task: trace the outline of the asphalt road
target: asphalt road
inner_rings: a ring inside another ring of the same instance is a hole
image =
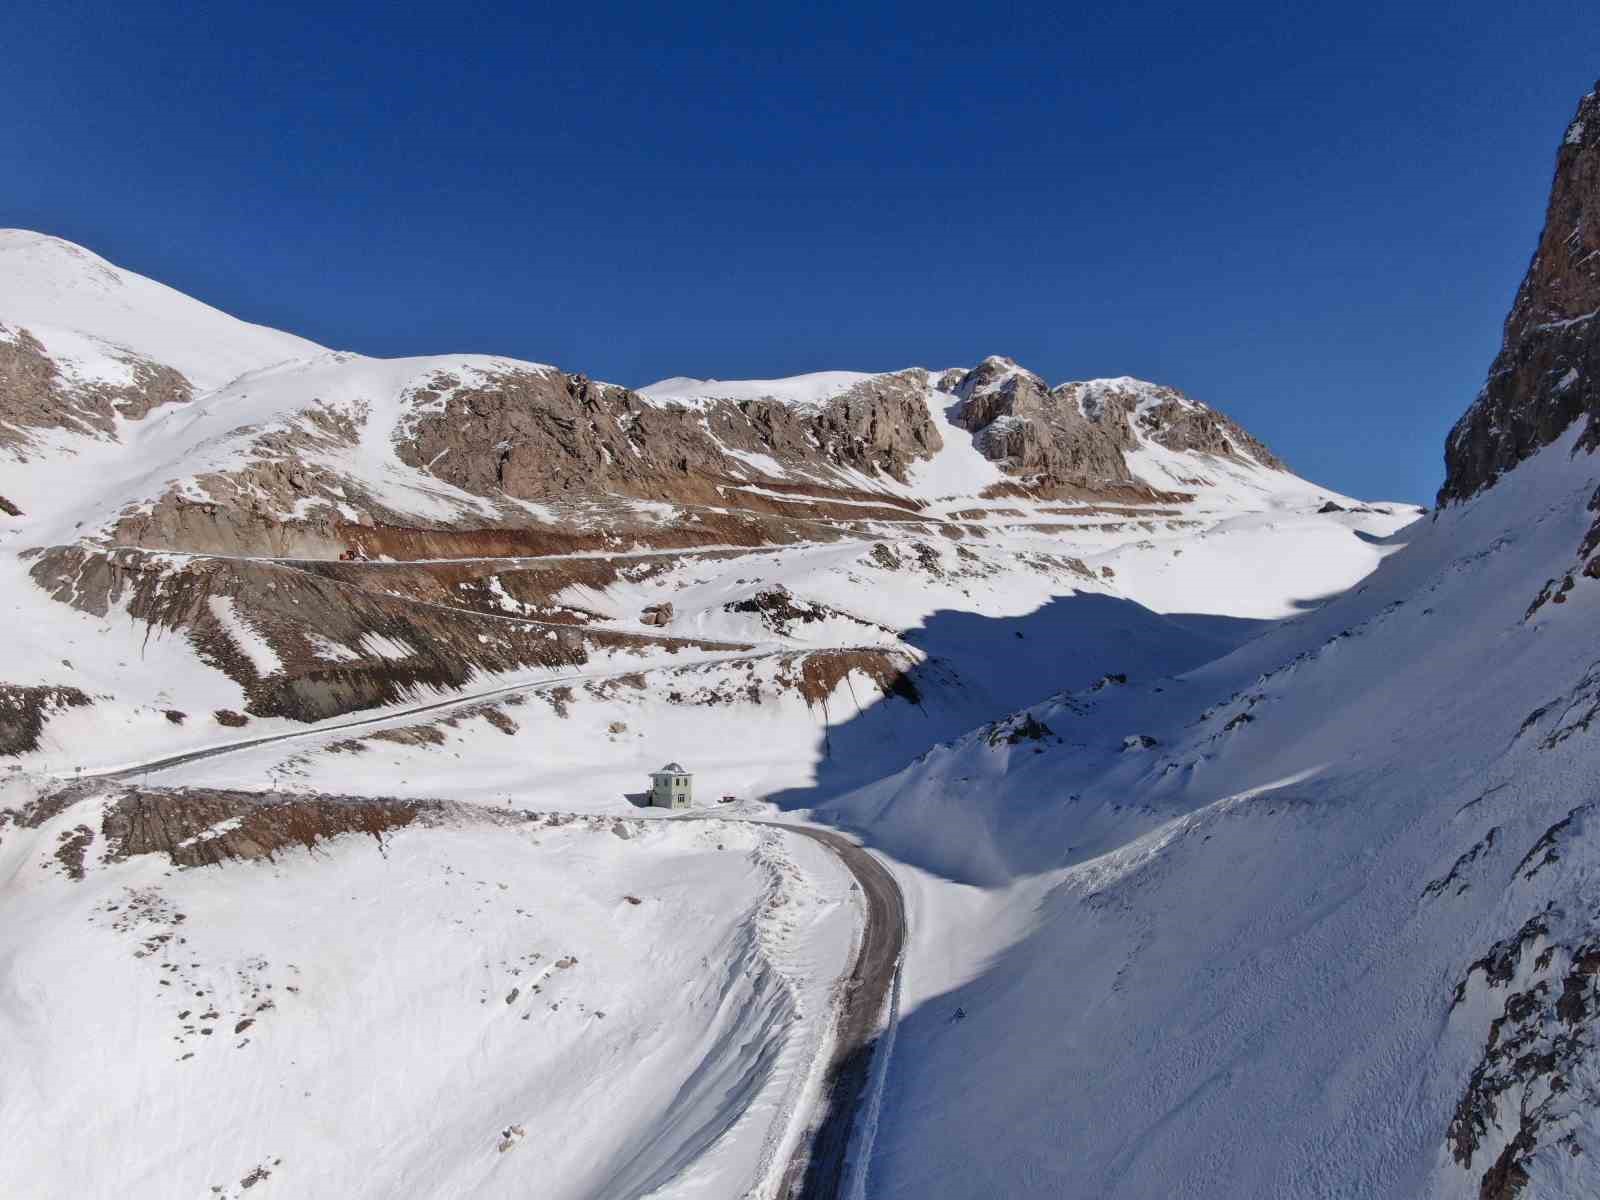
[[[166,769],[259,746],[286,741],[316,738],[346,730],[390,723],[401,723],[419,715],[442,710],[469,706],[505,695],[546,690],[567,684],[591,682],[639,672],[650,667],[631,666],[627,669],[606,673],[577,673],[506,685],[401,709],[391,709],[374,716],[313,725],[306,729],[254,737],[170,755],[131,765],[77,772],[73,778],[137,778]],[[769,649],[699,660],[690,665],[710,665],[776,656],[786,651]]]
[[[827,845],[843,862],[859,884],[867,907],[863,936],[843,992],[834,1051],[827,1069],[822,1097],[808,1133],[787,1166],[778,1195],[783,1200],[844,1200],[847,1158],[860,1109],[867,1101],[873,1058],[881,1036],[880,1023],[899,968],[905,937],[903,894],[890,872],[861,846],[835,831],[776,822],[757,821]]]
[[[166,769],[259,746],[288,741],[316,738],[346,730],[407,721],[416,716],[447,709],[466,707],[509,694],[542,691],[565,685],[633,675],[659,667],[672,667],[680,664],[659,663],[631,666],[616,671],[597,673],[583,672],[506,685],[400,709],[391,709],[373,716],[313,725],[305,729],[248,738],[116,767],[55,773],[58,777],[85,780],[100,778],[139,778]],[[801,647],[783,646],[747,650],[723,656],[713,656],[681,664],[685,666],[713,666],[807,652]],[[874,645],[818,648],[830,652],[877,649]]]

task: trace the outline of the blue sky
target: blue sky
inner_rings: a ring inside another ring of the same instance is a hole
[[[962,5],[689,6],[287,3],[195,6],[22,1],[8,8],[0,223],[57,233],[229,311],[339,347],[381,355],[477,350],[530,358],[635,386],[669,374],[723,377],[970,363],[990,353],[1008,354],[1053,380],[1129,373],[1174,385],[1231,413],[1309,477],[1353,494],[1429,501],[1441,478],[1442,436],[1479,388],[1541,222],[1557,142],[1578,99],[1600,76],[1600,7],[1591,3]]]

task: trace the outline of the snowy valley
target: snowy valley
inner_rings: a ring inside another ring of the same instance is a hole
[[[1589,95],[1560,147],[1547,226],[1488,385],[1451,435],[1440,508],[1348,497],[1301,478],[1222,412],[1167,386],[1126,378],[1050,383],[1010,360],[741,382],[674,378],[634,390],[539,364],[481,355],[375,360],[244,323],[47,235],[0,231],[0,586],[11,622],[0,664],[0,1121],[4,1195],[733,1197],[1570,1196],[1600,1188],[1600,856],[1593,851],[1600,590],[1600,101]],[[687,814],[642,807],[648,774],[671,759],[694,771],[699,803]],[[843,831],[897,890],[892,931],[864,867],[817,835]]]

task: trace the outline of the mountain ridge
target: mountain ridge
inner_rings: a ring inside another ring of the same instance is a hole
[[[74,637],[68,612],[167,637],[194,694],[152,701],[145,678],[108,664],[85,689],[84,671],[37,654],[12,664],[7,680],[26,725],[17,745],[52,745],[77,718],[58,702],[68,687],[130,712],[156,742],[189,745],[200,731],[156,720],[163,711],[235,713],[248,720],[313,722],[465,688],[475,674],[597,669],[612,658],[775,644],[815,659],[780,685],[809,694],[843,662],[889,693],[927,653],[904,643],[905,617],[837,591],[831,572],[794,579],[795,596],[778,602],[770,580],[743,578],[704,610],[683,602],[664,625],[628,580],[658,574],[663,583],[717,557],[832,547],[860,562],[844,574],[944,580],[949,604],[980,609],[1064,589],[1119,594],[1125,585],[1167,598],[1180,571],[1104,562],[1091,569],[1062,536],[1136,547],[1226,530],[1250,513],[1248,538],[1282,536],[1302,523],[1328,546],[1328,586],[1373,560],[1326,511],[1381,530],[1410,518],[1407,507],[1374,509],[1300,479],[1231,419],[1173,389],[1124,377],[1055,385],[996,355],[971,368],[821,373],[772,381],[667,380],[637,391],[550,366],[485,354],[373,359],[250,327],[56,239],[12,232],[0,245],[25,267],[0,288],[0,546],[11,552],[9,590],[44,644]],[[832,658],[768,619],[772,611],[824,613],[869,643]],[[1276,611],[1288,574],[1267,584],[1251,610]],[[1157,613],[1139,615],[1158,640],[1174,634]],[[195,367],[191,356],[209,345],[221,363]]]

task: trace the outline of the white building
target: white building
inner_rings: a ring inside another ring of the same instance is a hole
[[[693,798],[692,775],[676,762],[671,762],[651,774],[650,806],[674,809],[685,809],[691,807]]]

